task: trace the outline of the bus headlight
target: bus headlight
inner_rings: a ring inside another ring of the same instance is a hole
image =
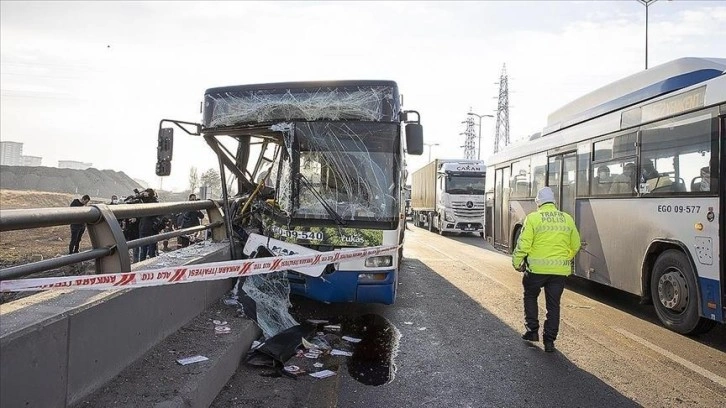
[[[393,262],[392,261],[392,255],[386,255],[384,256],[378,256],[370,257],[365,260],[365,267],[387,267],[392,266]]]

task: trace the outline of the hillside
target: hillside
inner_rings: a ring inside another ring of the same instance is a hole
[[[28,190],[48,192],[65,193],[76,195],[88,194],[92,197],[108,198],[115,193],[119,197],[133,194],[133,189],[143,189],[140,185],[125,173],[111,170],[100,170],[93,168],[82,170],[63,169],[48,167],[0,166],[0,189],[15,190]]]

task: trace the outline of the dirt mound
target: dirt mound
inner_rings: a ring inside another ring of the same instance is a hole
[[[37,208],[60,207],[67,207],[74,198],[78,198],[78,195],[62,193],[57,193],[33,191],[0,190],[0,209],[4,210],[9,209]]]
[[[140,185],[124,173],[111,170],[100,170],[93,168],[84,170],[62,169],[49,167],[5,166],[0,166],[0,188],[11,190],[27,190],[63,193],[78,195],[88,194],[93,197],[103,197],[107,199],[114,194],[121,196],[133,194],[133,189],[143,189]]]

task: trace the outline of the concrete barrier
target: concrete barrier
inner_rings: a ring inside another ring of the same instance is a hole
[[[49,291],[0,306],[0,407],[63,407],[74,404],[109,381],[146,352],[195,317],[230,290],[233,284],[232,279],[113,291]],[[182,264],[194,264],[230,260],[229,245],[215,244],[208,253]],[[155,260],[153,259],[133,268],[148,268]]]

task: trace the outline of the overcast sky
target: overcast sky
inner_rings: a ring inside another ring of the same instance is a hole
[[[159,188],[160,179],[154,175],[158,122],[163,118],[200,122],[200,102],[207,87],[288,81],[352,79],[390,79],[398,82],[406,107],[421,112],[426,143],[434,143],[432,158],[463,157],[463,122],[470,107],[478,114],[495,114],[498,78],[505,63],[509,74],[511,139],[515,140],[542,130],[549,113],[583,94],[644,68],[645,7],[635,0],[566,2],[526,1],[457,2],[131,2],[0,2],[0,139],[24,143],[23,154],[43,157],[43,165],[56,166],[59,159],[91,162],[95,168],[119,170]],[[650,67],[681,57],[726,57],[726,4],[719,1],[660,1],[649,7],[649,63]],[[202,139],[176,132],[172,176],[163,179],[163,189],[185,190],[190,166],[217,167],[216,159]],[[488,157],[493,147],[494,120],[482,119],[482,157]],[[411,172],[427,162],[428,150],[423,156],[409,158]]]

